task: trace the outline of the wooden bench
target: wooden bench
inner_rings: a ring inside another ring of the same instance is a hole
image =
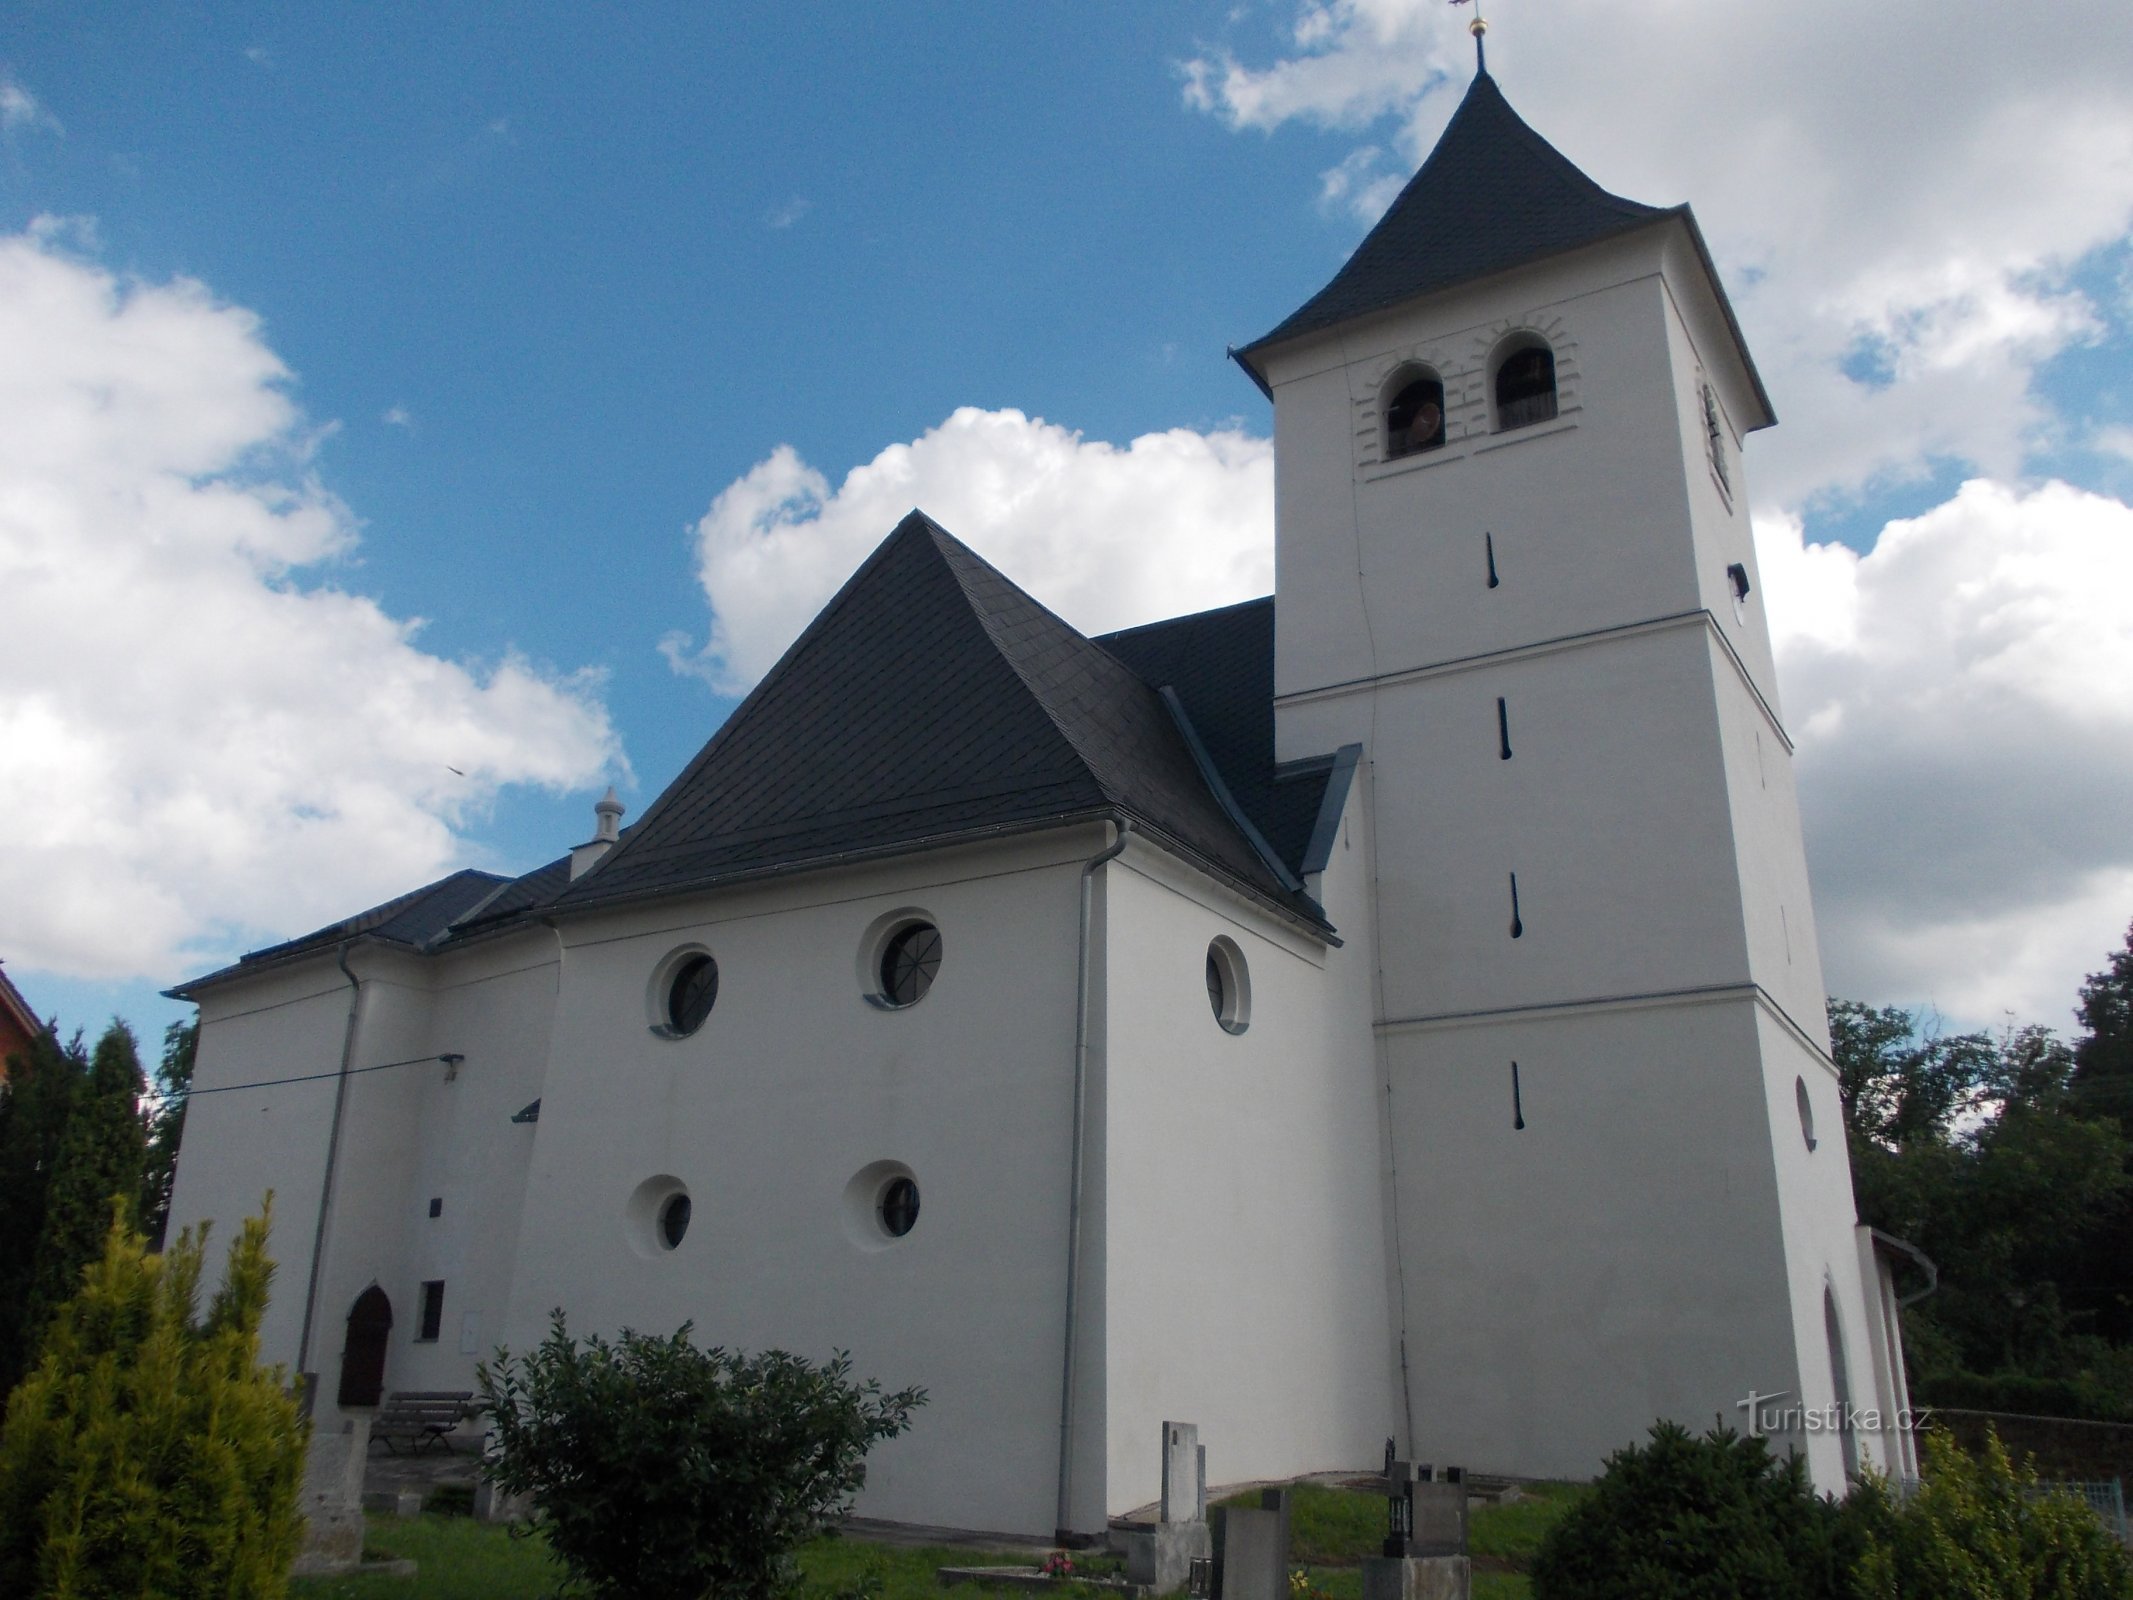
[[[384,1441],[390,1454],[398,1454],[398,1442],[407,1442],[411,1453],[418,1453],[435,1443],[444,1443],[449,1450],[448,1436],[471,1411],[472,1392],[408,1391],[390,1394],[371,1425],[371,1441]]]

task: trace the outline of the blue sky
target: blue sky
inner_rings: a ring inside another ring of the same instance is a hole
[[[252,7],[22,7],[0,40],[0,312],[33,355],[0,391],[0,418],[66,416],[49,449],[1,453],[0,722],[14,752],[0,798],[15,865],[0,868],[0,960],[40,1008],[93,1028],[115,1009],[152,1034],[179,1012],[158,987],[463,864],[523,871],[584,837],[606,781],[640,811],[806,616],[915,499],[1083,627],[1119,626],[1269,588],[1268,407],[1223,351],[1262,332],[1326,280],[1440,128],[1470,70],[1464,11],[1429,0],[1333,0],[1328,5]],[[1604,184],[1644,200],[1697,206],[1784,421],[1748,452],[1833,989],[1990,1023],[2007,1010],[2053,1023],[2132,918],[2132,634],[2106,580],[2133,574],[2132,16],[2104,0],[2059,7],[2048,39],[2003,5],[1813,3],[1743,20],[1728,8],[1498,0],[1489,61],[1520,112]]]

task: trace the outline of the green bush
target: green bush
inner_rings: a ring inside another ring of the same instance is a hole
[[[2034,1469],[2014,1466],[1995,1435],[1988,1435],[1984,1456],[1974,1459],[1940,1433],[1926,1436],[1926,1477],[1916,1494],[1901,1503],[1893,1499],[1882,1482],[1869,1478],[1848,1500],[1843,1512],[1863,1547],[1853,1575],[1856,1600],[2133,1600],[2133,1580],[2125,1554],[2085,1505],[2065,1495],[2036,1496]]]
[[[1648,1443],[1615,1453],[1588,1495],[1569,1510],[1543,1540],[1532,1572],[1533,1600],[1834,1600],[1845,1594],[1843,1533],[1835,1506],[1814,1494],[1799,1457],[1776,1460],[1764,1440],[1717,1429],[1699,1439],[1670,1421],[1654,1424]]]
[[[172,1600],[270,1600],[283,1594],[302,1528],[298,1505],[307,1429],[279,1371],[258,1365],[258,1330],[272,1272],[265,1215],[246,1222],[229,1253],[226,1278],[203,1321],[195,1316],[205,1241],[189,1231],[162,1256],[149,1255],[139,1232],[116,1220],[78,1295],[57,1308],[37,1366],[11,1396],[0,1436],[0,1594],[30,1600],[127,1595]]]
[[[925,1392],[915,1388],[884,1395],[878,1382],[854,1383],[844,1354],[819,1367],[780,1350],[748,1356],[693,1345],[688,1324],[666,1339],[625,1330],[616,1340],[573,1341],[558,1310],[546,1341],[521,1361],[504,1351],[479,1370],[495,1451],[485,1470],[499,1491],[529,1496],[551,1547],[577,1581],[597,1596],[649,1600],[700,1600],[709,1594],[764,1600],[790,1592],[796,1580],[791,1552],[842,1509],[864,1481],[864,1456],[874,1442],[903,1433]]]

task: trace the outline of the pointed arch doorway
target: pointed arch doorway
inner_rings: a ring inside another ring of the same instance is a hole
[[[375,1282],[354,1301],[347,1320],[346,1336],[342,1353],[337,1403],[343,1407],[374,1407],[381,1403],[386,1358],[393,1318],[389,1298]]]

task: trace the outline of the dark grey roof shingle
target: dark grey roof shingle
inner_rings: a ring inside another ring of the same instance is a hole
[[[1209,788],[1156,689],[1116,656],[1076,632],[921,513],[912,512],[874,553],[610,855],[556,898],[566,908],[1011,829],[1118,812],[1207,868],[1295,915],[1322,922],[1316,908],[1269,867]]]
[[[300,937],[245,954],[237,963],[165,992],[182,999],[201,986],[246,970],[362,936],[423,950],[442,938],[457,922],[514,881],[492,873],[467,868]]]
[[[1749,431],[1770,425],[1776,418],[1704,239],[1688,206],[1654,207],[1603,190],[1518,116],[1487,72],[1479,72],[1430,155],[1333,279],[1272,331],[1231,354],[1269,395],[1262,354],[1274,345],[1471,281],[1614,237],[1669,217],[1685,226],[1739,355],[1760,413],[1743,421]]]
[[[1259,375],[1254,355],[1277,343],[1515,266],[1599,241],[1670,214],[1664,210],[1612,195],[1594,183],[1517,116],[1487,73],[1476,76],[1433,151],[1333,280],[1276,328],[1237,353]]]

